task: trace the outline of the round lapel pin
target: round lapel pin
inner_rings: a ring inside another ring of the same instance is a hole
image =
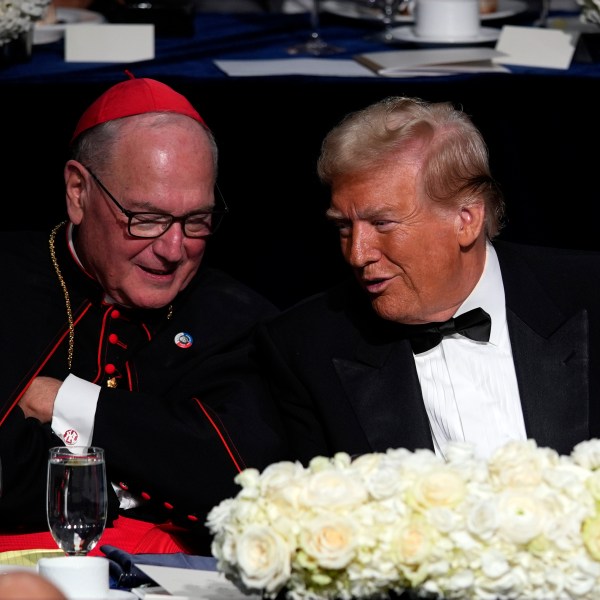
[[[193,340],[192,336],[188,333],[184,332],[180,332],[175,336],[174,340],[176,345],[181,348],[188,348],[192,346]]]

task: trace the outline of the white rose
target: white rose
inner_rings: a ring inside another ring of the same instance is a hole
[[[373,498],[380,499],[387,498],[392,496],[397,492],[400,487],[401,481],[399,474],[397,465],[385,455],[373,453],[374,454],[365,454],[358,457],[352,462],[351,469],[364,483],[366,488]]]
[[[520,544],[526,544],[543,532],[547,515],[543,503],[537,498],[526,492],[508,490],[501,493],[498,500],[498,531],[503,538],[513,543]]]
[[[238,473],[234,478],[234,481],[243,488],[256,488],[259,482],[260,474],[258,470],[253,468],[247,468]]]
[[[259,485],[260,475],[258,470],[253,468],[246,468],[235,476],[234,481],[243,488],[238,493],[238,497],[251,500],[259,498],[260,493]]]
[[[587,469],[592,470],[598,469],[600,466],[600,439],[593,439],[580,442],[573,449],[570,456],[575,463]]]
[[[463,519],[461,515],[451,508],[445,507],[435,507],[428,510],[428,518],[430,523],[439,531],[446,534],[456,529],[462,525]]]
[[[323,456],[314,456],[310,461],[308,466],[308,470],[313,473],[318,472],[322,470],[330,470],[334,468],[333,461],[331,458]]]
[[[352,460],[351,456],[347,453],[343,452],[337,452],[331,459],[331,465],[335,468],[343,470],[348,468],[351,464]]]
[[[417,449],[414,453],[405,455],[401,463],[401,468],[405,471],[416,474],[445,465],[446,461],[440,456],[436,455],[434,451],[427,449]]]
[[[558,461],[558,454],[548,449],[538,448],[533,440],[510,442],[496,451],[490,459],[488,464],[490,476],[495,485],[501,487],[532,487],[537,485],[541,482],[543,475],[543,469]]]
[[[309,507],[322,507],[334,510],[340,508],[349,508],[357,506],[365,501],[368,496],[367,491],[362,482],[349,471],[327,470],[322,470],[311,474],[304,486],[298,493],[303,504]]]
[[[437,536],[434,529],[421,519],[414,519],[409,521],[405,521],[399,524],[395,529],[393,537],[393,547],[394,553],[401,567],[404,565],[408,565],[412,568],[425,562],[429,559],[436,542]]]
[[[211,548],[212,553],[219,561],[219,568],[228,572],[235,572],[237,565],[237,540],[241,532],[240,530],[228,528],[215,536]]]
[[[410,459],[413,455],[413,453],[405,448],[389,448],[384,454],[385,460],[391,464],[394,464],[400,467],[405,461]]]
[[[378,499],[383,499],[393,497],[401,488],[401,479],[397,470],[389,465],[381,463],[378,469],[363,475],[363,479],[365,487],[373,498]]]
[[[298,510],[301,501],[299,497],[305,480],[309,475],[308,471],[299,463],[289,462],[285,462],[275,463],[268,466],[261,475],[259,483],[259,488],[261,497],[269,499],[273,509],[280,511],[294,511]]]
[[[307,522],[303,523],[300,534],[300,548],[310,556],[314,558],[321,567],[328,569],[341,569],[347,566],[354,556],[356,544],[356,532],[352,519],[339,515],[321,514]]]
[[[440,467],[425,473],[417,477],[409,491],[407,500],[416,506],[424,508],[441,507],[453,507],[457,505],[465,498],[466,492],[466,486],[462,477],[457,473],[451,469],[446,467]]]
[[[265,590],[269,592],[275,592],[285,585],[291,573],[290,558],[287,542],[268,526],[251,524],[238,536],[235,542],[235,560],[239,567],[239,572],[242,583],[250,590]]]
[[[498,525],[497,516],[497,504],[495,498],[492,497],[488,498],[483,498],[475,502],[468,510],[466,514],[466,526],[469,531],[483,540],[489,541],[495,534]]]
[[[282,461],[283,462],[274,463],[266,467],[261,474],[259,485],[263,494],[268,494],[273,489],[279,489],[285,487],[303,474],[304,470],[303,466],[298,462]]]
[[[213,534],[221,530],[229,519],[235,502],[233,498],[229,498],[222,501],[217,505],[211,509],[207,516],[206,524],[209,531]]]
[[[384,459],[385,455],[380,453],[371,453],[369,454],[363,454],[356,457],[351,464],[352,470],[359,472],[363,476],[368,475],[369,473],[377,470]]]
[[[262,523],[268,520],[265,510],[265,503],[262,501],[252,501],[242,500],[238,495],[238,500],[231,509],[230,518],[231,521],[237,523],[249,523],[258,522]]]

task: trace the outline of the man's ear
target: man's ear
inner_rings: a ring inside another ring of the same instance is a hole
[[[84,167],[78,162],[74,160],[68,160],[64,168],[64,176],[66,195],[66,206],[70,221],[77,225],[82,221],[88,194],[87,174]]]
[[[460,208],[457,217],[457,236],[459,243],[462,248],[466,248],[479,238],[485,227],[485,206],[483,202],[479,202],[474,204],[466,205]]]

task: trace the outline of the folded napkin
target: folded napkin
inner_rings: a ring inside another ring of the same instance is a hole
[[[104,545],[99,548],[109,560],[109,572],[111,580],[111,588],[120,588],[129,589],[143,585],[158,585],[153,580],[136,567],[136,563],[170,567],[196,569],[216,571],[216,558],[182,553],[156,554],[132,554],[110,545]]]
[[[44,557],[50,557],[65,556],[65,552],[60,549],[53,550],[45,549],[28,549],[24,550],[17,550],[0,552],[0,565],[6,565],[17,566],[25,568],[35,568],[38,560]]]

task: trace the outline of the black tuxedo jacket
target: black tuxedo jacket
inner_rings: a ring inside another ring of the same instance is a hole
[[[68,289],[75,328],[72,374],[102,386],[96,412],[92,443],[105,449],[108,480],[146,499],[141,507],[126,515],[157,522],[169,520],[197,532],[202,545],[198,552],[209,552],[204,525],[207,510],[240,490],[233,480],[239,469],[251,466],[261,468],[281,457],[281,436],[277,414],[249,371],[248,346],[256,322],[277,312],[270,302],[220,271],[203,267],[174,302],[170,318],[167,310],[133,311],[118,306],[122,318],[115,320],[99,286],[79,268],[68,251],[64,226],[56,237],[56,257]],[[65,378],[68,374],[68,323],[64,295],[49,253],[48,234],[16,232],[0,235],[0,251],[4,259],[2,291],[0,295],[0,453],[3,487],[0,503],[0,531],[46,530],[45,493],[48,447],[64,444],[49,427],[32,418],[26,419],[17,402],[37,374]],[[118,366],[118,387],[106,387],[106,363]],[[194,343],[181,342],[180,333],[188,334]],[[110,488],[113,507],[119,505]]]
[[[410,344],[395,325],[376,317],[363,293],[353,281],[306,300],[276,317],[260,330],[257,341],[258,359],[281,410],[296,457],[305,462],[316,454],[331,455],[339,450],[354,454],[385,451],[389,448],[434,448]],[[565,455],[580,441],[600,436],[600,254],[498,243],[494,244],[498,254],[505,290],[508,326],[527,433],[538,445],[551,447]]]

